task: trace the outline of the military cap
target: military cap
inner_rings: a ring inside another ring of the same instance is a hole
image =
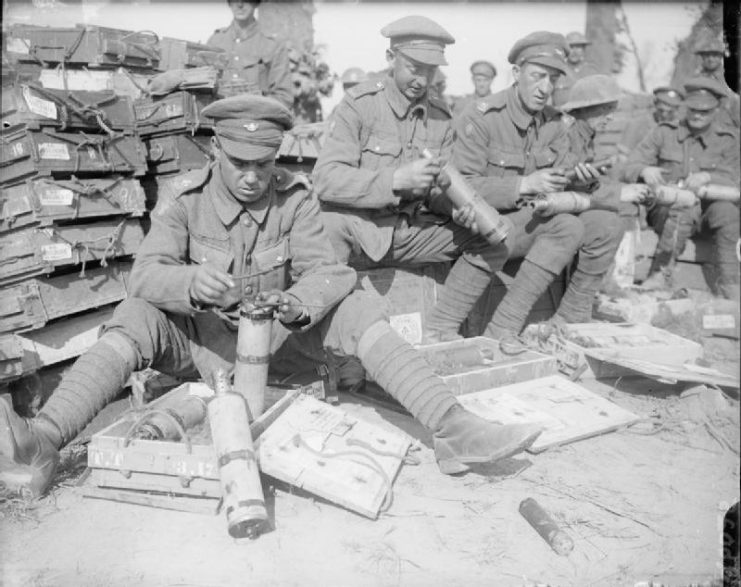
[[[565,38],[567,43],[569,46],[580,45],[588,45],[592,43],[580,32],[575,31],[567,34]]]
[[[455,42],[454,37],[438,24],[425,16],[406,16],[387,25],[381,29],[381,34],[390,39],[390,48],[399,52],[411,59],[427,65],[447,65],[444,55],[444,46]]]
[[[568,48],[564,36],[560,34],[546,31],[538,31],[530,34],[516,42],[508,54],[509,63],[521,65],[528,62],[553,68],[565,73],[569,72],[566,62],[566,55]]]
[[[473,75],[482,75],[489,78],[493,78],[497,75],[497,71],[495,66],[491,62],[484,60],[479,60],[471,64],[470,70]]]
[[[275,154],[282,142],[284,132],[293,126],[293,114],[279,102],[271,98],[249,94],[243,94],[215,101],[203,108],[201,115],[214,120],[214,131],[223,150],[230,156],[243,160],[258,160]]]
[[[685,104],[691,108],[701,110],[709,110],[717,106],[722,98],[726,96],[725,90],[719,82],[712,78],[706,77],[697,77],[687,80],[684,84],[685,96]]]
[[[595,74],[577,80],[571,88],[569,92],[568,101],[559,108],[566,112],[577,109],[617,102],[620,97],[620,90],[618,84],[612,76],[601,74]]]
[[[710,38],[702,41],[697,45],[694,52],[697,54],[704,53],[714,53],[725,54],[725,48],[724,44],[721,40],[714,38]]]
[[[344,85],[350,85],[357,84],[361,82],[365,81],[369,78],[363,69],[356,67],[351,67],[344,71],[341,77],[341,83]]]
[[[672,106],[679,106],[684,98],[684,94],[678,89],[668,86],[661,86],[653,89],[653,94],[656,100]]]

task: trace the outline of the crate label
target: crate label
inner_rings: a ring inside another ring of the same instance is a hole
[[[72,205],[74,198],[74,193],[72,190],[64,188],[45,188],[39,195],[39,199],[42,206],[68,206]]]
[[[32,95],[28,86],[24,86],[23,91],[23,96],[30,111],[38,115],[55,120],[57,119],[57,109],[55,104],[49,100],[45,100],[36,96]]]
[[[54,244],[44,245],[41,247],[42,259],[45,261],[55,261],[68,259],[72,259],[72,248],[70,244],[66,243],[56,243]]]
[[[66,160],[70,160],[70,154],[67,145],[60,143],[40,143],[38,146],[39,156],[43,159]]]
[[[414,313],[400,314],[390,316],[389,321],[392,328],[403,338],[410,344],[418,344],[422,342],[422,318],[420,312],[412,312]]]
[[[24,142],[16,142],[11,145],[10,149],[13,157],[18,158],[24,156],[25,152]]]
[[[734,316],[730,314],[709,314],[702,317],[702,325],[704,329],[735,329],[736,325]]]
[[[30,40],[15,37],[13,38],[9,38],[6,46],[8,52],[29,55]]]
[[[176,103],[169,103],[165,105],[165,113],[167,117],[178,117],[183,115],[183,109],[182,104]]]

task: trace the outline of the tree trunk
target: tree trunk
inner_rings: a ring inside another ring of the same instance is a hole
[[[619,27],[617,16],[617,10],[621,5],[621,0],[587,0],[586,29],[585,34],[592,43],[587,49],[587,58],[597,66],[603,73],[615,73],[620,71],[621,61],[616,53],[615,37]]]
[[[258,18],[264,30],[268,33],[274,34],[285,40],[294,48],[299,51],[313,51],[313,24],[312,20],[315,10],[313,0],[272,0],[260,4],[258,11]]]

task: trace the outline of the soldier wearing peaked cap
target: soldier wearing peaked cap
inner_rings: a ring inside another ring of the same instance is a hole
[[[477,99],[484,98],[491,95],[491,87],[497,74],[496,68],[491,62],[484,60],[477,60],[470,66],[471,78],[474,88],[474,92],[459,99],[455,102],[454,109],[454,114],[457,116],[467,104]]]
[[[684,97],[683,91],[670,86],[661,86],[653,89],[653,108],[630,120],[624,129],[618,144],[618,151],[626,157],[658,123],[677,120]]]
[[[364,291],[351,293],[356,281],[355,270],[339,262],[323,230],[317,202],[309,190],[306,180],[275,167],[275,157],[283,132],[292,126],[292,116],[285,106],[267,97],[244,95],[213,102],[202,113],[215,120],[214,164],[178,177],[161,192],[147,236],[139,248],[131,276],[130,297],[119,305],[96,343],[72,366],[38,416],[27,421],[14,413],[9,402],[0,398],[0,481],[4,486],[39,494],[50,484],[59,458],[59,448],[76,436],[97,413],[118,395],[132,372],[149,367],[184,378],[201,376],[209,383],[216,369],[232,370],[235,361],[239,307],[244,301],[275,306],[271,346],[271,369],[290,374],[328,360],[326,356],[357,356],[376,381],[438,434],[436,445],[440,460],[458,471],[466,467],[458,461],[450,435],[468,421],[453,394],[419,354],[391,328],[382,308]],[[31,482],[25,487],[13,485],[19,471],[32,472]],[[509,428],[488,424],[490,437],[500,438]]]
[[[233,21],[228,27],[217,29],[208,40],[207,44],[226,50],[227,63],[219,84],[219,95],[225,97],[248,93],[272,97],[291,108],[294,102],[293,82],[291,75],[288,50],[285,42],[272,35],[265,33],[255,15],[261,0],[227,0],[233,15]]]
[[[558,107],[568,99],[569,90],[578,79],[589,76],[601,73],[597,67],[586,59],[586,48],[592,43],[581,33],[576,31],[567,34],[565,38],[568,46],[567,57],[569,68],[566,74],[559,79],[553,93],[553,105]]]
[[[470,222],[460,213],[443,204],[442,188],[437,182],[443,163],[449,158],[454,137],[450,113],[445,103],[430,91],[438,66],[446,64],[445,47],[455,39],[436,22],[421,16],[409,16],[390,23],[380,33],[390,40],[386,55],[390,67],[389,75],[382,79],[363,83],[349,90],[336,110],[326,139],[314,169],[314,187],[322,205],[325,227],[341,260],[368,266],[413,266],[433,262],[454,262],[437,304],[426,324],[425,338],[429,341],[458,337],[459,327],[506,258],[506,246],[493,246],[470,228]],[[437,444],[436,455],[443,471],[454,472],[444,452],[450,451],[460,463],[491,460],[497,455],[513,454],[532,441],[532,430],[504,427],[497,431],[466,412],[457,431],[449,430],[447,449]],[[464,445],[464,434],[478,435],[479,440]]]
[[[720,105],[725,95],[722,86],[714,80],[704,77],[690,78],[684,85],[686,114],[680,121],[668,121],[659,123],[638,146],[629,157],[624,167],[623,179],[629,182],[642,181],[652,186],[682,182],[693,192],[708,183],[739,187],[739,141],[737,131],[717,121]],[[699,231],[706,229],[712,233],[718,281],[709,285],[719,294],[738,301],[739,291],[738,263],[735,250],[739,234],[739,214],[737,202],[698,200],[693,207],[681,208],[651,204],[647,205],[647,220],[660,237],[648,278],[643,285],[648,288],[672,287],[672,269],[677,258],[684,250],[687,240]]]
[[[567,70],[565,38],[559,34],[541,31],[532,33],[516,42],[507,58],[513,66],[514,83],[511,87],[468,106],[457,121],[457,137],[454,147],[454,162],[482,197],[513,222],[515,229],[509,241],[509,257],[524,258],[517,274],[483,334],[503,342],[503,351],[511,345],[518,346],[517,338],[533,305],[578,251],[578,266],[557,311],[556,320],[571,322],[587,321],[591,314],[590,293],[609,266],[622,229],[615,213],[604,210],[588,210],[577,217],[571,214],[537,215],[528,207],[518,207],[521,202],[538,194],[570,190],[569,181],[563,171],[579,163],[579,154],[571,153],[567,128],[560,113],[547,104],[557,80]],[[580,171],[583,180],[599,178],[599,173],[582,165]]]

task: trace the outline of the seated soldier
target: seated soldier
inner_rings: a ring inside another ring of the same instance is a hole
[[[566,41],[562,35],[541,30],[518,40],[507,57],[513,68],[514,85],[466,107],[457,122],[458,135],[454,146],[454,163],[484,199],[512,222],[514,229],[507,241],[510,257],[524,258],[514,279],[485,329],[484,335],[501,341],[503,350],[521,351],[517,338],[535,302],[578,253],[578,263],[552,323],[588,321],[591,316],[590,300],[621,239],[622,229],[617,215],[600,211],[579,216],[567,213],[548,215],[537,214],[531,206],[521,206],[539,195],[570,190],[570,180],[566,172],[574,168],[576,177],[583,181],[600,178],[597,170],[580,162],[581,153],[570,153],[569,137],[560,112],[547,105],[557,81],[566,70]]]
[[[717,121],[721,101],[725,96],[724,88],[715,80],[705,77],[689,79],[684,85],[686,114],[681,121],[668,121],[659,123],[630,155],[623,168],[623,180],[630,182],[643,181],[651,188],[682,181],[688,190],[695,191],[708,184],[717,184],[739,188],[739,138],[734,129]],[[661,204],[655,201],[647,203],[647,221],[660,236],[647,279],[641,286],[651,289],[673,288],[672,277],[676,259],[683,252],[688,239],[703,229],[709,230],[712,236],[716,258],[717,282],[709,284],[714,291],[729,299],[739,300],[739,278],[736,248],[739,237],[739,217],[738,202],[705,200],[696,199],[693,206],[683,207]]]
[[[277,306],[272,343],[273,364],[279,371],[283,360],[294,365],[299,355],[322,362],[325,351],[339,356],[354,355],[381,386],[433,432],[434,450],[441,470],[447,474],[465,471],[470,463],[491,462],[529,447],[541,430],[533,425],[498,425],[466,412],[422,356],[391,328],[381,308],[363,292],[350,293],[356,281],[355,271],[339,262],[323,229],[317,202],[302,178],[275,168],[275,157],[284,133],[292,124],[291,113],[276,100],[247,94],[213,102],[202,113],[215,120],[214,165],[188,173],[173,182],[172,193],[162,193],[151,216],[152,226],[139,249],[131,276],[131,296],[119,305],[95,344],[79,358],[35,418],[27,421],[16,415],[6,400],[0,400],[0,481],[21,469],[33,475],[29,489],[37,495],[47,487],[58,463],[60,447],[72,440],[104,406],[119,394],[132,372],[150,367],[175,376],[191,377],[199,375],[210,382],[217,369],[233,370],[240,308],[241,299],[254,299]]]
[[[426,325],[425,341],[430,342],[457,338],[459,327],[488,286],[495,272],[503,266],[507,256],[506,246],[493,246],[469,228],[469,224],[454,211],[435,204],[442,199],[436,184],[444,160],[450,157],[454,136],[449,108],[431,89],[439,65],[445,65],[444,46],[454,42],[453,37],[438,24],[422,16],[408,16],[387,25],[380,33],[391,40],[386,55],[390,68],[388,76],[363,83],[349,90],[336,109],[323,147],[314,169],[314,185],[322,206],[322,213],[329,236],[341,261],[373,266],[411,266],[437,262],[453,263]]]

